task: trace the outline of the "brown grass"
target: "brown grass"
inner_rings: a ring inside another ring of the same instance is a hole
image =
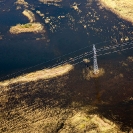
[[[99,0],[102,5],[106,8],[110,10],[119,16],[119,17],[124,19],[133,23],[133,9],[132,11],[133,7],[133,1],[131,0]]]
[[[50,79],[56,77],[61,76],[67,73],[74,68],[73,67],[73,66],[69,64],[63,64],[65,65],[55,67],[50,69],[45,69],[38,71],[34,72],[21,76],[18,77],[13,79],[2,81],[4,82],[0,82],[0,86],[6,87],[7,86],[10,84],[21,82],[24,82],[37,81],[41,79]]]
[[[105,74],[105,70],[103,68],[99,68],[99,73],[98,74],[94,74],[94,71],[92,70],[87,69],[85,70],[84,68],[83,72],[83,76],[86,80],[90,80],[92,78],[97,78],[103,76]]]

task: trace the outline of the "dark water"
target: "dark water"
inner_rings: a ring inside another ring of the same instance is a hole
[[[35,2],[28,0],[30,1],[26,1],[35,8],[34,12],[36,17],[36,21],[43,23],[46,29],[46,34],[35,34],[29,33],[18,35],[10,35],[9,30],[10,26],[15,25],[18,23],[27,23],[28,21],[26,17],[22,15],[23,8],[19,10],[16,10],[16,6],[12,2],[4,1],[5,6],[1,6],[1,16],[0,27],[1,35],[3,35],[3,39],[0,42],[0,62],[1,60],[0,70],[1,76],[29,67],[46,61],[55,57],[61,56],[68,53],[92,44],[105,41],[110,41],[107,43],[102,43],[96,48],[112,44],[114,38],[119,42],[122,35],[123,37],[127,36],[132,39],[131,33],[131,29],[127,30],[128,26],[131,26],[131,24],[120,19],[108,11],[104,9],[99,9],[96,2],[89,2],[88,1],[89,5],[85,0],[81,2],[80,1],[76,1],[77,4],[80,4],[79,9],[83,12],[79,13],[72,8],[71,7],[75,1],[63,1],[60,6],[56,6],[50,5],[52,6],[45,5],[36,1]],[[49,21],[53,24],[52,25],[56,25],[56,27],[52,32],[51,30],[52,28],[51,24],[45,24],[44,20],[37,13],[36,15],[36,10],[38,10],[45,14],[45,18],[48,17],[52,20]],[[56,61],[54,62],[50,62],[41,66],[36,67],[35,69],[31,70],[32,71],[39,68],[39,69],[45,66],[54,64]],[[90,48],[84,49],[81,53],[92,50],[91,46]],[[67,57],[73,57],[79,54],[78,52]],[[36,40],[36,38],[41,38],[44,37],[46,38],[42,40]],[[58,20],[58,16],[66,16],[63,18]],[[118,27],[115,30],[114,26]],[[100,20],[96,20],[97,17]],[[83,26],[86,25],[86,28]],[[122,27],[124,24],[124,28]]]
[[[128,35],[129,43],[132,39],[132,30],[128,27],[132,27],[131,23],[119,18],[115,15],[105,9],[101,9],[96,1],[88,2],[85,0],[79,1],[81,0],[64,0],[59,6],[49,5],[42,4],[37,1],[26,0],[30,4],[29,9],[35,13],[36,21],[40,22],[45,25],[46,32],[37,34],[30,33],[15,35],[10,34],[9,31],[10,26],[15,25],[18,23],[26,23],[28,22],[27,18],[22,15],[23,8],[19,10],[16,10],[16,6],[12,2],[6,1],[0,2],[0,35],[2,35],[3,40],[0,40],[0,74],[1,80],[16,76],[25,73],[43,68],[73,57],[92,50],[92,44],[102,42],[104,43],[97,44],[95,48],[100,48],[104,46],[114,45],[118,43],[122,43],[120,38],[126,38]],[[109,119],[113,120],[112,116],[116,116],[114,120],[124,124],[123,130],[126,130],[126,127],[133,127],[133,120],[132,111],[133,107],[131,98],[132,96],[132,70],[132,63],[128,63],[128,67],[122,67],[121,62],[126,61],[127,57],[133,55],[132,50],[128,50],[121,53],[103,56],[100,56],[98,59],[99,66],[105,69],[105,74],[102,78],[87,80],[83,78],[82,70],[85,69],[85,65],[83,64],[76,66],[75,71],[70,74],[71,80],[69,84],[68,88],[72,90],[75,95],[73,98],[74,101],[78,101],[86,104],[90,104],[95,105],[99,107],[97,113],[101,114]],[[50,17],[50,23],[45,23],[44,19],[37,14],[35,10],[38,10],[45,14],[45,19]],[[80,6],[78,6],[81,12],[77,11],[70,7],[74,4],[75,1]],[[60,56],[62,57],[48,62],[45,62],[49,60]],[[86,47],[88,46],[88,47],[73,53],[70,52]],[[118,75],[122,73],[125,76],[121,79]],[[59,20],[58,16],[66,16],[60,19]],[[25,70],[18,73],[16,73],[21,70]],[[35,67],[28,69],[26,69],[33,66]],[[92,62],[88,65],[92,66]],[[14,72],[16,74],[9,75]],[[68,53],[72,54],[66,55]],[[77,93],[79,95],[77,98]],[[109,41],[105,42],[102,41]]]

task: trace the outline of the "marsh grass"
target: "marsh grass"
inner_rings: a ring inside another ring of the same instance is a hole
[[[111,10],[111,11],[119,16],[119,17],[124,19],[133,23],[133,9],[132,11],[133,7],[133,1],[131,0],[99,0],[102,5],[103,6],[107,9]]]
[[[6,87],[7,86],[14,83],[24,82],[28,82],[41,80],[54,78],[60,76],[64,75],[65,74],[66,74],[73,69],[73,66],[69,64],[63,64],[65,65],[55,67],[50,69],[45,69],[34,72],[28,73],[30,74],[26,74],[22,76],[21,76],[8,80],[6,80],[2,82],[0,82],[0,86]]]

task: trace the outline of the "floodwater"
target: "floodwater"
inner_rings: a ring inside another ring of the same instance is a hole
[[[44,24],[46,32],[37,34],[30,33],[15,35],[10,34],[9,31],[10,26],[15,25],[18,23],[26,23],[28,22],[27,18],[22,15],[23,8],[19,10],[16,10],[16,6],[10,2],[4,1],[0,3],[0,17],[1,15],[0,24],[0,35],[2,38],[0,41],[0,72],[1,80],[13,77],[32,71],[42,69],[42,68],[54,65],[54,64],[79,55],[92,50],[92,44],[96,44],[97,49],[107,46],[116,45],[116,44],[130,42],[132,39],[132,28],[132,24],[124,20],[119,18],[114,14],[106,10],[99,5],[97,1],[85,0],[79,1],[81,0],[64,0],[57,6],[44,4],[37,1],[26,0],[30,5],[28,9],[32,11],[35,15],[37,22]],[[84,105],[93,105],[99,107],[95,112],[121,125],[123,131],[125,131],[133,127],[133,117],[132,113],[133,109],[133,100],[132,96],[133,92],[132,82],[133,74],[132,75],[133,69],[132,61],[128,60],[128,56],[133,56],[132,49],[127,51],[101,56],[98,57],[98,63],[99,67],[105,69],[105,74],[99,78],[93,79],[94,78],[88,79],[87,78],[83,71],[88,69],[84,63],[76,65],[74,70],[70,73],[69,78],[66,83],[66,87],[72,94],[70,101],[78,102]],[[36,13],[37,9],[46,16],[43,18]],[[103,54],[111,51],[111,50],[98,52],[98,54]],[[127,38],[128,36],[129,41],[121,41],[122,38]],[[73,8],[74,4],[78,6],[78,11]],[[47,18],[51,19],[49,23],[44,23]],[[88,65],[91,66],[93,65],[92,58],[91,61]],[[125,49],[132,46],[124,46]],[[52,59],[57,57],[61,57],[60,58],[53,60]],[[92,57],[94,55],[89,55],[88,58]],[[16,74],[9,75],[13,73]]]

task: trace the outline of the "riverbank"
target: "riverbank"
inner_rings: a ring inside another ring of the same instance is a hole
[[[132,23],[133,23],[133,13],[132,8],[133,10],[133,4],[132,0],[99,0],[99,1],[103,7],[104,7],[109,10],[110,10],[121,18],[122,18]]]

